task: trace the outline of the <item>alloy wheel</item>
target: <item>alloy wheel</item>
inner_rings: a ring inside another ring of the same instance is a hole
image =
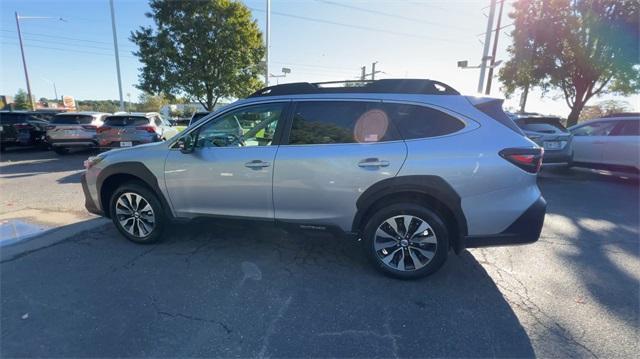
[[[153,230],[155,226],[155,217],[153,209],[148,201],[139,194],[131,192],[125,192],[118,197],[115,206],[115,214],[120,225],[124,229],[133,236],[140,238],[148,236]]]
[[[378,227],[375,233],[374,244],[374,248],[377,256],[385,265],[395,270],[404,271],[413,271],[418,270],[424,267],[432,260],[436,253],[437,245],[437,238],[431,226],[424,220],[418,217],[410,215],[399,215],[387,219]]]

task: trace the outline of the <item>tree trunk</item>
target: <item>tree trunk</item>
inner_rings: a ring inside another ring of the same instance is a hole
[[[576,101],[574,104],[572,109],[567,119],[567,127],[573,126],[574,125],[578,123],[578,120],[585,103]]]

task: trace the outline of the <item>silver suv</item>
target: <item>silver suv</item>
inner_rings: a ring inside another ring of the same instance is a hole
[[[178,218],[215,217],[265,220],[307,231],[331,231],[362,240],[366,252],[376,268],[396,277],[413,278],[433,273],[444,263],[450,250],[459,253],[467,247],[531,243],[538,239],[544,220],[546,204],[536,183],[536,176],[542,161],[543,150],[524,136],[520,129],[502,112],[502,100],[466,97],[443,83],[427,80],[377,80],[339,88],[332,83],[298,83],[269,87],[212,114],[187,129],[173,140],[121,150],[113,150],[87,160],[82,181],[88,211],[110,217],[123,236],[137,243],[149,243],[159,240],[169,220]]]
[[[102,125],[104,120],[108,113],[94,112],[71,112],[58,114],[52,119],[49,126],[47,126],[46,139],[54,151],[59,154],[66,154],[70,148],[75,148],[79,147],[90,148],[97,146],[97,131]]]

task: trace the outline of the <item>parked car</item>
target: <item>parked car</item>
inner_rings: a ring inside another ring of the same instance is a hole
[[[189,127],[173,140],[134,148],[109,151],[88,159],[82,180],[87,210],[109,217],[123,236],[139,244],[158,241],[171,219],[214,217],[266,220],[304,231],[328,231],[362,239],[364,248],[375,267],[390,275],[403,278],[415,278],[435,272],[445,261],[451,248],[457,253],[468,247],[531,243],[538,239],[544,219],[546,204],[537,185],[536,177],[542,161],[542,149],[529,139],[503,112],[501,100],[463,96],[446,84],[429,80],[384,80],[371,81],[360,87],[330,87],[336,85],[301,83],[275,86],[264,89]],[[238,135],[238,122],[243,133]]]
[[[68,112],[56,115],[47,128],[46,136],[47,140],[54,151],[59,154],[66,154],[72,148],[95,148],[97,145],[97,129],[101,127],[104,120],[109,114],[100,112]]]
[[[191,119],[189,123],[189,126],[196,123],[200,120],[206,116],[210,114],[210,112],[194,112],[193,117],[192,115]]]
[[[573,166],[586,167],[638,173],[640,169],[640,116],[623,116],[619,117],[608,117],[587,121],[568,128],[574,137],[574,145]]]
[[[4,151],[6,147],[22,145],[33,145],[41,147],[47,147],[46,137],[45,139],[46,128],[49,123],[39,113],[30,111],[0,111],[0,150]]]
[[[543,116],[517,116],[514,120],[517,125],[522,129],[526,136],[544,149],[543,163],[571,163],[573,150],[571,133],[562,124],[560,118]]]
[[[101,148],[107,148],[130,147],[141,144],[156,142],[169,139],[176,135],[179,131],[168,121],[163,119],[159,113],[151,112],[149,113],[119,113],[106,118],[104,124],[98,131],[98,141]]]

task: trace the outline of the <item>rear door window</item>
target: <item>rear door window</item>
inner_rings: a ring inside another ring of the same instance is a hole
[[[127,126],[139,126],[148,125],[150,121],[147,117],[123,116],[110,116],[105,119],[104,124],[106,126],[122,127]]]
[[[321,144],[370,143],[390,141],[400,139],[397,131],[391,123],[387,114],[381,103],[377,102],[353,101],[301,101],[296,104],[293,117],[293,121],[289,138],[289,144],[294,145]]]
[[[63,115],[56,115],[50,124],[61,125],[76,125],[80,124],[81,125],[90,124],[93,120],[93,116],[89,115],[70,115],[67,114]]]
[[[401,136],[406,140],[441,136],[451,134],[461,130],[465,127],[465,123],[454,117],[442,111],[432,108],[418,105],[402,104],[386,103],[382,106],[392,122],[399,131]]]
[[[616,121],[604,121],[600,122],[596,122],[591,124],[584,125],[580,127],[574,129],[572,132],[574,136],[608,136],[613,129],[617,123]]]
[[[618,122],[619,124],[611,133],[612,136],[640,136],[640,120],[626,120]]]

